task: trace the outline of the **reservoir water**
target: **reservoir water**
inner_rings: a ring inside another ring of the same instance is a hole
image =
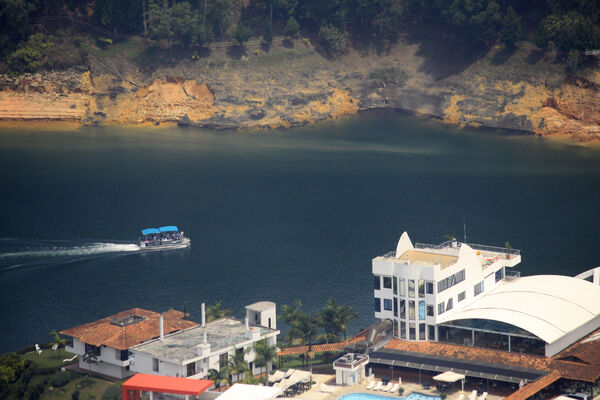
[[[503,136],[472,130],[462,130],[393,113],[375,112],[297,129],[253,132],[217,132],[200,129],[88,127],[74,131],[0,130],[0,353],[50,339],[49,331],[64,329],[135,307],[161,311],[186,306],[193,320],[200,320],[200,303],[212,304],[219,299],[238,316],[243,316],[243,306],[259,300],[271,300],[283,305],[299,298],[311,313],[323,305],[328,297],[353,305],[362,317],[351,329],[368,326],[373,320],[371,258],[394,249],[401,232],[408,231],[414,242],[441,243],[447,233],[463,239],[463,220],[469,243],[503,246],[508,241],[522,252],[523,263],[516,268],[524,274],[576,274],[600,264],[600,149],[558,143],[531,136]],[[138,238],[138,228],[171,224],[179,225],[192,240],[192,247],[183,251],[140,253],[130,244]]]

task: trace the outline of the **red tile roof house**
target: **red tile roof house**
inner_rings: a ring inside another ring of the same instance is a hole
[[[132,358],[129,349],[134,346],[161,336],[161,317],[163,321],[163,333],[168,334],[197,326],[198,324],[184,319],[184,313],[174,310],[170,310],[161,314],[140,308],[134,308],[99,320],[61,331],[60,334],[73,338],[73,342],[66,346],[66,350],[79,355],[79,367],[85,370],[121,379],[135,374],[129,370]]]

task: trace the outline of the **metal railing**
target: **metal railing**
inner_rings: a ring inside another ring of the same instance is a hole
[[[505,280],[511,281],[515,279],[520,278],[521,274],[521,272],[519,271],[509,270],[505,270]]]

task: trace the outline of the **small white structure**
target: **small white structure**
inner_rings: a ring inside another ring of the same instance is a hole
[[[255,354],[253,344],[264,339],[269,347],[275,347],[278,330],[260,324],[264,323],[274,325],[276,303],[268,302],[260,302],[246,307],[246,321],[242,322],[236,318],[226,317],[179,332],[142,343],[131,348],[134,360],[130,364],[131,371],[147,374],[151,374],[198,379],[208,378],[210,369],[220,370],[236,353],[243,355],[245,361],[248,365],[252,374],[265,372],[263,368],[259,368],[254,365]],[[234,382],[239,377],[233,376]],[[270,370],[271,366],[266,369]]]
[[[220,400],[264,400],[273,399],[279,396],[282,392],[281,388],[236,383],[222,394],[215,399]]]
[[[349,353],[334,361],[333,366],[336,373],[336,385],[352,385],[362,383],[365,378],[365,368],[369,361],[369,356],[365,354]]]

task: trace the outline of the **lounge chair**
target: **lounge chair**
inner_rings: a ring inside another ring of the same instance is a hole
[[[483,392],[481,396],[480,395],[479,400],[485,400],[487,398],[488,394],[488,392]]]
[[[371,380],[369,384],[366,388],[366,390],[370,390],[373,389],[376,383],[376,381],[372,380]]]
[[[470,395],[469,394],[468,400],[475,400],[477,397],[477,390],[473,390]]]
[[[58,344],[55,344],[52,346],[52,350],[55,351],[58,349]]]
[[[399,389],[400,385],[401,384],[397,383],[392,386],[392,388],[388,391],[391,393],[397,393]]]
[[[39,356],[40,354],[41,356],[42,351],[40,347],[39,348],[39,344],[35,344],[35,348]]]
[[[373,387],[372,391],[377,391],[381,389],[383,385],[384,384],[380,381],[378,381],[375,387]]]
[[[329,386],[323,383],[321,386],[320,391],[324,393],[333,393],[336,389]]]
[[[387,392],[392,388],[393,384],[391,382],[387,382],[389,383],[384,387],[381,389],[382,391]]]

